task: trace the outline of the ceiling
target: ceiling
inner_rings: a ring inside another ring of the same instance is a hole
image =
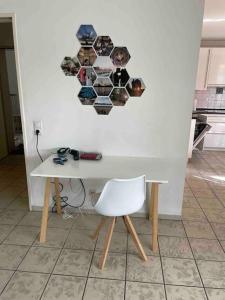
[[[221,39],[225,40],[225,0],[205,0],[204,20],[203,21],[202,39]]]

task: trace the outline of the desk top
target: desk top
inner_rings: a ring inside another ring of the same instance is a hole
[[[167,163],[165,159],[155,158],[131,157],[109,156],[105,156],[99,161],[93,161],[83,160],[75,161],[71,158],[69,158],[65,165],[57,165],[53,163],[53,157],[57,157],[54,155],[52,155],[31,172],[30,176],[43,177],[66,178],[97,179],[128,178],[136,177],[142,175],[146,175],[146,182],[168,183],[168,169],[173,167]]]

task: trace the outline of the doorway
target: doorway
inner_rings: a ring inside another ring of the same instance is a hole
[[[0,209],[28,209],[28,199],[24,151],[23,134],[22,129],[20,107],[16,66],[14,45],[12,17],[2,17],[0,20]]]

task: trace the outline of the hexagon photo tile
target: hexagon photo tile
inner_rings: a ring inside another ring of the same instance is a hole
[[[126,103],[129,97],[129,96],[125,88],[114,88],[111,94],[110,93],[110,98],[114,106],[124,106]]]
[[[91,87],[82,87],[78,95],[78,96],[80,100],[83,105],[93,105],[97,96],[93,88]]]
[[[77,76],[82,86],[93,86],[94,83],[97,77],[95,72],[93,68],[91,67],[81,67],[79,72]]]
[[[61,68],[66,76],[76,76],[80,68],[80,64],[76,56],[72,58],[70,57],[66,57],[62,60],[64,61],[61,64]]]
[[[94,29],[93,25],[83,24],[81,26],[80,24],[79,30],[78,30],[76,35],[78,39],[82,46],[88,46],[92,45],[95,40],[97,36],[97,35]]]
[[[128,73],[126,69],[122,68],[121,68],[117,67],[119,68],[114,69],[110,76],[110,78],[112,82],[115,87],[124,87],[127,83],[129,79],[130,78]]]
[[[129,80],[127,85],[126,88],[128,92],[131,97],[140,97],[144,91],[145,89],[145,85],[142,79],[140,78],[130,78],[130,80]]]
[[[110,56],[110,57],[112,61],[114,66],[119,67],[124,67],[128,62],[130,58],[130,55],[128,51],[127,47],[115,47],[112,52]]]
[[[113,87],[113,86],[110,79],[106,77],[101,77],[103,78],[98,77],[100,78],[97,78],[94,84],[94,88],[98,96],[108,96],[110,93]]]
[[[79,51],[77,56],[80,62],[81,66],[92,66],[94,63],[97,57],[97,56],[93,48],[91,47],[81,47]]]
[[[97,113],[101,115],[108,115],[111,110],[113,106],[111,101],[110,101],[109,97],[98,97],[95,102],[94,105],[94,107]]]
[[[114,46],[113,45],[111,38],[108,36],[98,36],[93,46],[97,54],[97,55],[102,56],[109,56]]]
[[[99,35],[98,37],[92,24],[81,24],[76,35],[81,45],[81,47],[76,57],[73,58],[66,56],[61,64],[61,68],[66,76],[77,76],[78,79],[82,86],[80,91],[78,97],[83,105],[89,105],[93,106],[98,115],[108,115],[110,112],[113,106],[124,106],[129,98],[130,97],[140,97],[146,88],[142,78],[132,77],[131,79],[128,72],[125,67],[131,58],[127,47],[115,47],[109,35]]]
[[[112,62],[108,56],[98,56],[93,66],[96,73],[98,77],[109,77],[113,69],[113,65]]]

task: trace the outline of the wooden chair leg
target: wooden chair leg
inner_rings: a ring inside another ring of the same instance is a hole
[[[91,237],[93,240],[96,240],[99,235],[100,231],[104,225],[106,221],[106,218],[102,218],[102,219],[99,224],[95,232]]]
[[[128,232],[129,234],[130,232],[129,227],[127,223],[126,224],[126,220],[124,216],[122,217],[126,228]]]
[[[115,225],[116,218],[115,217],[113,218],[108,230],[106,238],[104,242],[104,248],[103,253],[100,259],[99,264],[99,268],[102,270],[104,267],[108,253],[110,244],[112,237],[113,232]]]
[[[144,261],[147,261],[147,257],[144,250],[142,245],[139,239],[135,229],[133,225],[129,216],[124,216],[125,222],[126,222],[129,229],[131,235],[135,244],[136,245],[139,252],[141,256]]]
[[[48,217],[49,201],[51,190],[51,178],[47,178],[46,180],[45,193],[44,204],[42,214],[42,219],[40,235],[40,243],[42,243],[46,241],[47,225],[48,221]]]
[[[60,193],[59,182],[59,178],[54,178],[55,193],[56,197],[56,206],[57,214],[60,215],[61,215],[62,212],[61,207],[61,198]]]
[[[158,251],[158,244],[157,240],[158,234],[158,185],[160,184],[156,183],[153,183],[152,190],[153,193],[152,198],[153,205],[152,214],[152,250],[154,253]]]

